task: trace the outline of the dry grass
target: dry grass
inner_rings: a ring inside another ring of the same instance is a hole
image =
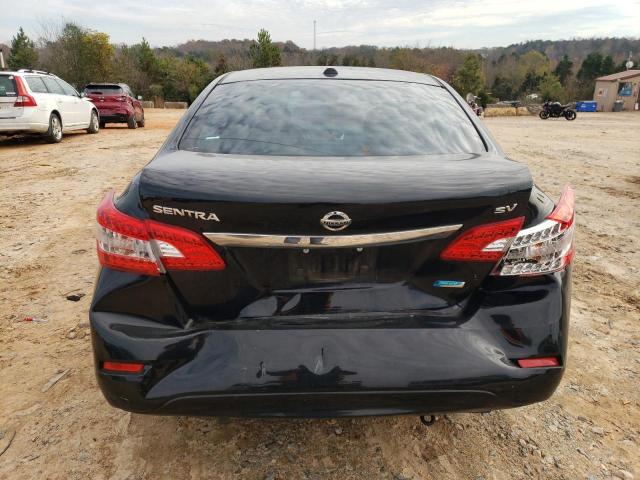
[[[526,116],[533,115],[527,109],[526,107],[504,107],[498,108],[492,107],[488,107],[484,112],[486,117],[493,117],[516,116]]]

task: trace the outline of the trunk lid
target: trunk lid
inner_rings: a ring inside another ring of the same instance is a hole
[[[93,84],[85,87],[85,96],[89,99],[97,106],[99,110],[104,109],[112,109],[121,107],[127,101],[127,97],[123,89],[118,85],[113,85],[109,84],[101,85]]]
[[[469,297],[492,270],[493,264],[470,262],[447,262],[440,259],[440,252],[461,232],[473,226],[525,215],[533,181],[526,166],[497,156],[470,154],[411,157],[252,157],[175,151],[161,155],[143,169],[139,185],[142,206],[151,219],[188,228],[215,240],[222,233],[333,238],[356,235],[384,234],[452,226],[445,232],[417,240],[338,248],[308,248],[304,247],[278,248],[255,246],[216,246],[228,265],[222,272],[169,272],[170,276],[195,318],[221,319],[286,315],[447,310]],[[319,220],[334,211],[344,212],[352,222],[341,231],[328,231]],[[496,207],[510,205],[510,212],[496,215]]]
[[[86,94],[86,98],[90,99],[99,109],[104,108],[117,108],[122,106],[122,104],[126,102],[126,98],[122,95],[104,94],[100,92],[92,92]]]

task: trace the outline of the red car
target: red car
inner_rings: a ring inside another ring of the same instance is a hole
[[[100,117],[100,128],[104,128],[107,123],[127,123],[128,127],[133,129],[145,126],[144,110],[140,101],[136,99],[128,85],[121,83],[117,84],[113,83],[90,83],[84,87],[84,95],[92,101],[98,109]]]

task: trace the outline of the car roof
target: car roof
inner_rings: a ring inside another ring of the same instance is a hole
[[[118,83],[106,82],[92,82],[85,85],[85,89],[87,87],[117,87],[121,88],[127,84]]]
[[[0,74],[7,75],[22,76],[26,74],[33,75],[40,75],[56,77],[55,75],[49,72],[37,70],[27,69],[19,69],[21,70],[13,71],[0,71]]]
[[[247,81],[264,80],[307,79],[324,79],[329,78],[340,79],[388,81],[419,83],[436,86],[442,85],[438,79],[430,75],[414,72],[399,70],[377,68],[334,66],[300,66],[296,67],[277,67],[243,70],[230,72],[220,80],[221,84]],[[326,69],[334,69],[338,75],[325,75]]]

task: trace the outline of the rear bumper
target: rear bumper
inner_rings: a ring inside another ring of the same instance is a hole
[[[570,274],[568,270],[506,287],[500,284],[482,294],[482,300],[461,313],[460,322],[407,314],[404,318],[397,316],[387,324],[372,314],[368,320],[351,323],[345,316],[341,324],[356,328],[336,328],[337,317],[326,323],[332,328],[322,328],[322,319],[254,319],[231,325],[182,329],[122,314],[91,310],[90,317],[98,382],[107,400],[116,407],[139,413],[233,416],[295,416],[312,417],[395,414],[430,414],[442,412],[479,411],[517,407],[545,400],[553,393],[561,379],[566,361]],[[147,365],[141,375],[106,373],[99,368],[105,360],[142,361]],[[517,366],[514,359],[535,356],[558,356],[562,367],[524,369]]]
[[[129,117],[134,114],[134,110],[132,107],[125,105],[119,105],[113,108],[101,105],[100,102],[94,104],[98,110],[100,117],[100,122],[111,123],[126,123]]]
[[[9,121],[5,119],[0,119],[0,133],[6,134],[21,133],[43,133],[47,132],[49,127],[48,123],[26,122],[21,122]]]
[[[126,123],[131,115],[132,114],[121,113],[123,114],[116,114],[100,115],[100,121],[106,123]]]

